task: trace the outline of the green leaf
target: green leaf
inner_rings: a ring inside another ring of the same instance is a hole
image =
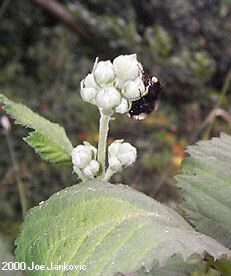
[[[16,242],[16,256],[19,261],[24,261],[29,265],[33,262],[47,266],[52,262],[56,264],[85,264],[88,269],[80,271],[69,271],[71,275],[111,275],[117,272],[125,272],[135,271],[143,266],[150,268],[155,260],[163,266],[173,254],[179,254],[185,260],[195,253],[203,256],[206,251],[216,259],[224,255],[231,257],[231,252],[211,238],[197,232],[178,214],[173,210],[140,193],[124,185],[114,185],[98,181],[88,181],[65,189],[52,196],[45,202],[30,210],[22,226],[20,234]],[[61,271],[52,272],[43,270],[43,275],[63,275]],[[33,270],[29,275],[41,275]]]
[[[53,163],[71,162],[70,154],[73,147],[71,143],[67,137],[65,131],[62,127],[55,123],[53,123],[37,114],[27,107],[21,104],[16,103],[10,100],[6,97],[0,93],[0,101],[4,102],[4,107],[5,111],[14,117],[17,123],[36,130],[29,135],[25,140],[31,146],[45,159]]]
[[[184,160],[182,168],[182,173],[176,177],[177,182],[177,186],[181,188],[180,192],[184,200],[181,206],[184,210],[189,221],[195,226],[197,230],[214,238],[220,242],[225,246],[231,248],[231,136],[222,133],[220,138],[214,138],[208,141],[200,141],[197,145],[188,147],[187,152],[191,155]]]
[[[59,163],[70,162],[71,160],[70,154],[68,154],[66,150],[58,145],[54,143],[46,136],[42,133],[35,131],[33,131],[25,138],[24,139],[30,146],[34,148],[37,153],[44,159],[48,161],[52,160],[53,163]]]

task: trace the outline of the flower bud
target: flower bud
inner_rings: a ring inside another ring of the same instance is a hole
[[[80,91],[81,96],[83,100],[90,103],[95,104],[95,100],[96,102],[95,98],[97,93],[97,90],[95,88],[91,87],[84,87],[86,88],[82,88]]]
[[[92,152],[90,148],[83,145],[80,145],[78,146],[72,150],[71,154],[72,158],[72,162],[74,166],[76,166],[81,169],[85,167],[90,163],[92,156]]]
[[[109,168],[112,170],[116,171],[120,171],[123,165],[124,166],[126,167],[129,166],[136,161],[135,160],[137,155],[137,153],[136,148],[131,145],[132,144],[127,143],[123,143],[123,140],[115,140],[108,148],[108,156]]]
[[[123,143],[120,148],[117,154],[118,158],[124,166],[129,166],[133,163],[135,162],[137,156],[137,152],[136,148],[131,145],[132,144],[127,143]]]
[[[89,165],[82,169],[82,173],[83,173],[85,177],[92,179],[93,179],[95,175],[96,175],[99,170],[100,166],[98,161],[94,160],[90,160],[92,161],[89,164]]]
[[[141,78],[138,77],[135,81],[131,81],[131,80],[126,81],[122,89],[122,94],[130,101],[134,101],[139,99],[143,95],[145,91],[145,87]]]
[[[122,139],[118,140],[116,140],[109,145],[108,150],[109,155],[114,156],[116,156],[120,148],[122,143],[123,143],[124,140]]]
[[[89,87],[97,89],[99,89],[99,87],[95,81],[94,76],[93,74],[88,74],[84,80],[83,79],[84,83],[84,87],[89,88]]]
[[[83,142],[83,143],[85,147],[89,147],[92,153],[92,159],[96,159],[97,151],[96,147],[92,146],[91,144],[86,141]]]
[[[115,111],[118,113],[123,114],[128,112],[131,108],[131,104],[127,99],[123,98],[122,97],[121,103],[116,107]]]
[[[113,65],[116,76],[119,79],[121,79],[125,81],[128,80],[134,80],[138,77],[140,73],[140,69],[136,54],[132,54],[130,55],[121,55],[115,58],[113,62]]]
[[[100,169],[100,165],[98,161],[94,160],[91,160],[90,164],[87,166],[89,166],[91,170],[94,175],[97,173],[98,173],[99,169]]]
[[[96,82],[101,86],[105,84],[112,83],[115,77],[115,74],[113,66],[111,62],[112,61],[101,61],[97,63],[93,72]]]
[[[94,178],[94,174],[89,166],[88,166],[82,169],[82,171],[83,175],[87,178],[89,179],[93,179]]]
[[[91,160],[96,158],[97,150],[97,149],[88,143],[84,141],[84,145],[79,145],[71,151],[72,161],[73,165],[79,168],[79,169],[83,169],[84,168],[90,164]]]
[[[122,164],[118,159],[117,157],[113,156],[112,156],[108,158],[109,167],[112,171],[117,172],[121,171],[122,169]]]
[[[119,92],[116,88],[112,87],[107,87],[109,88],[102,89],[98,92],[96,98],[97,106],[104,109],[108,110],[112,110],[113,109],[120,104],[121,100],[121,96]]]

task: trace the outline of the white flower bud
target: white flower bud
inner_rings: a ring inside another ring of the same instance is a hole
[[[98,173],[99,169],[100,169],[100,165],[98,161],[94,160],[91,160],[90,164],[88,166],[91,170],[94,175],[97,173]]]
[[[93,72],[95,79],[98,84],[102,85],[110,83],[114,81],[115,75],[114,69],[112,64],[111,61],[101,61],[97,63]]]
[[[91,169],[90,166],[88,166],[82,169],[82,171],[83,175],[87,178],[89,179],[93,179],[94,178],[94,174]]]
[[[74,166],[75,167],[79,167],[77,168],[82,169],[88,166],[92,160],[96,158],[97,150],[96,148],[91,145],[87,142],[84,142],[84,145],[79,145],[75,148],[72,150],[71,154],[72,158],[72,162]]]
[[[108,148],[108,160],[110,169],[117,171],[121,170],[122,166],[126,166],[125,167],[129,166],[133,163],[135,162],[137,154],[136,148],[131,145],[132,144],[127,143],[123,143],[123,140],[115,140]]]
[[[140,73],[140,69],[136,54],[133,54],[129,55],[121,55],[115,58],[113,62],[113,65],[115,73],[117,78],[125,81],[128,80],[134,80],[138,77]]]
[[[92,159],[96,159],[97,151],[96,147],[93,146],[89,143],[85,141],[83,143],[85,147],[89,147],[92,153]]]
[[[120,148],[122,143],[124,140],[122,139],[118,140],[116,140],[109,145],[108,150],[109,155],[114,156],[116,156]]]
[[[85,177],[92,179],[93,179],[95,175],[96,175],[99,170],[100,166],[98,161],[94,160],[90,160],[92,161],[89,164],[89,165],[82,169],[82,173],[83,173]]]
[[[110,156],[112,157],[109,157],[108,162],[109,163],[109,167],[112,171],[117,172],[121,171],[122,169],[122,164],[118,158],[114,156]]]
[[[123,86],[126,81],[127,80],[119,79],[121,78],[116,78],[115,81],[115,87],[119,90],[121,90]]]
[[[94,76],[92,73],[90,75],[89,73],[83,81],[84,85],[84,87],[89,88],[89,87],[97,89],[99,89],[99,87],[95,81]]]
[[[81,169],[87,166],[90,162],[92,158],[92,152],[89,146],[80,145],[78,146],[72,150],[71,154],[72,158],[72,162],[74,166],[76,166]]]
[[[112,110],[113,109],[120,104],[121,100],[121,96],[119,92],[116,88],[112,87],[107,87],[109,88],[102,89],[98,92],[96,98],[97,106],[104,109],[108,110]]]
[[[130,103],[127,99],[123,98],[122,97],[121,103],[116,107],[115,111],[118,113],[123,114],[128,112],[131,108],[131,101]]]
[[[123,143],[120,148],[117,154],[118,158],[124,166],[129,166],[133,163],[135,162],[137,156],[137,152],[136,148],[131,145],[132,144],[127,143]]]
[[[97,91],[95,88],[91,87],[85,87],[87,88],[82,88],[80,91],[81,96],[83,100],[90,103],[95,104]]]
[[[122,93],[128,100],[133,101],[138,100],[143,95],[145,91],[145,87],[143,82],[141,78],[139,76],[135,81],[131,81],[131,80],[126,81],[122,89]]]

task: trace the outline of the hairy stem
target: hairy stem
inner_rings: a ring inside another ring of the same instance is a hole
[[[103,178],[101,179],[104,181],[108,181],[113,175],[114,173],[115,175],[115,171],[113,171],[109,168],[108,168]]]
[[[16,179],[19,195],[20,202],[22,211],[23,217],[25,216],[28,208],[27,207],[26,193],[24,185],[19,172],[19,167],[15,154],[13,143],[9,132],[8,131],[5,135],[7,143],[9,150],[12,163],[13,167],[14,170],[16,175]]]
[[[105,174],[105,170],[106,154],[106,145],[109,128],[109,123],[111,115],[112,114],[106,114],[101,110],[100,109],[100,113],[99,132],[99,139],[98,146],[97,159],[100,164],[101,168],[101,177],[103,178]]]
[[[217,103],[215,107],[215,109],[218,109],[222,104],[226,94],[229,88],[231,80],[231,68],[230,68],[224,82],[224,84],[222,88],[221,94]],[[216,117],[214,117],[212,121],[208,127],[208,128],[203,138],[205,139],[209,139],[211,131],[212,130],[214,126],[216,121]]]
[[[81,171],[77,166],[76,168],[75,166],[74,171],[83,182],[86,180],[86,179]]]

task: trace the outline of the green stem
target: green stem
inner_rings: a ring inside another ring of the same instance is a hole
[[[218,271],[222,273],[223,276],[227,276],[231,275],[231,261],[230,261],[226,259],[222,259],[215,261],[214,261],[212,257],[208,256],[207,258],[210,265],[211,266],[215,267]]]
[[[231,79],[231,69],[229,69],[228,73],[225,79],[224,84],[222,88],[221,94],[217,103],[215,107],[215,109],[220,107],[222,104],[225,96],[227,92],[230,85]],[[216,120],[216,115],[208,127],[206,132],[203,138],[206,140],[209,139],[211,131],[213,128],[215,124]]]
[[[113,175],[114,173],[115,175],[115,171],[112,171],[109,167],[106,171],[106,172],[103,178],[101,179],[104,181],[108,181]]]
[[[86,179],[81,171],[78,167],[75,167],[74,170],[78,176],[83,182],[87,180]]]
[[[16,158],[12,140],[9,132],[6,132],[5,135],[11,158],[14,171],[15,171],[16,176],[16,180],[19,194],[19,198],[21,206],[23,218],[25,216],[28,208],[27,209],[27,204],[25,187],[21,178],[21,176],[19,172],[19,166]]]
[[[101,168],[101,173],[100,178],[103,178],[105,174],[105,170],[106,152],[106,145],[109,128],[109,123],[111,115],[110,113],[104,113],[103,110],[100,110],[100,114],[99,131],[99,139],[98,146],[97,159],[100,164]]]

